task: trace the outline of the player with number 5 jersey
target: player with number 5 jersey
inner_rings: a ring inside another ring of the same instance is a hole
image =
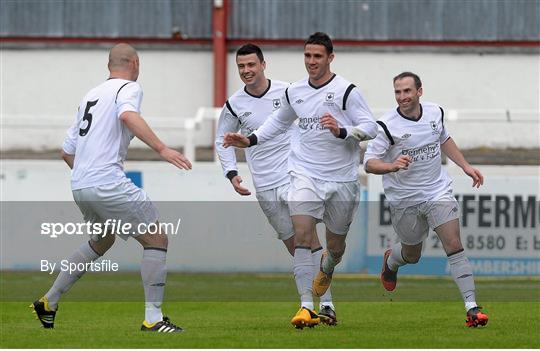
[[[158,153],[163,159],[179,168],[191,169],[191,163],[181,153],[167,147],[152,131],[140,114],[140,107],[143,94],[141,86],[136,82],[139,75],[139,57],[134,48],[127,44],[118,44],[110,50],[108,64],[110,75],[106,81],[89,91],[81,101],[76,118],[68,132],[63,145],[62,158],[72,170],[71,185],[73,196],[86,222],[100,225],[104,233],[88,233],[91,239],[75,250],[67,261],[77,267],[85,267],[105,254],[114,244],[117,235],[127,240],[128,235],[108,231],[105,224],[111,220],[120,221],[135,228],[144,223],[146,228],[153,223],[159,229],[158,213],[145,191],[134,185],[125,175],[123,165],[130,141],[135,135]],[[167,271],[165,262],[167,253],[168,239],[165,232],[159,230],[155,233],[128,233],[143,246],[141,273],[145,295],[145,318],[141,327],[142,331],[173,333],[184,331],[162,314],[161,308],[166,280]],[[60,298],[87,271],[83,268],[72,271],[61,271],[49,291],[31,305],[44,328],[53,328]]]

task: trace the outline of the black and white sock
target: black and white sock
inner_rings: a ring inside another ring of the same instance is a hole
[[[145,295],[145,319],[148,324],[152,324],[163,320],[163,317],[161,307],[163,300],[165,286],[167,273],[166,262],[166,256],[167,252],[165,249],[157,248],[145,248],[144,251],[141,263],[141,275],[143,283]]]
[[[475,294],[475,286],[472,267],[463,249],[459,251],[448,255],[448,260],[451,274],[461,293],[465,306],[466,311],[477,306]]]

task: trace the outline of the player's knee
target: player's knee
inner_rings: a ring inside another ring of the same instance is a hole
[[[312,239],[312,232],[309,230],[302,228],[295,228],[294,243],[295,246],[311,247]]]
[[[151,246],[158,247],[162,248],[167,249],[168,245],[168,236],[165,234],[156,234],[150,235],[152,234],[145,234],[148,235],[151,237]]]
[[[115,242],[116,238],[116,235],[112,234],[107,236],[107,246],[108,244],[107,250],[111,247],[112,247]]]
[[[333,257],[340,257],[344,254],[346,246],[346,242],[343,240],[328,240],[327,243],[327,250],[331,253]]]
[[[410,264],[414,264],[418,263],[421,257],[421,253],[406,253],[402,252],[403,258],[406,262]]]
[[[155,234],[145,233],[147,234],[140,235],[136,237],[136,240],[145,248],[150,247],[154,247],[166,249],[168,246],[168,238],[166,234]]]
[[[345,244],[341,245],[332,245],[334,246],[329,245],[327,248],[328,251],[333,258],[338,259],[336,258],[340,258],[344,255],[345,249]]]
[[[91,241],[89,242],[92,249],[98,254],[102,256],[112,247],[115,241],[116,236],[112,234],[108,234],[100,240],[98,241]]]
[[[166,249],[167,247],[168,249],[168,236],[165,234],[161,234],[159,235],[161,238],[161,246]]]

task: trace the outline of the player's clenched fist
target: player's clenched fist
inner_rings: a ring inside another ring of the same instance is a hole
[[[321,121],[322,126],[327,129],[336,137],[338,137],[340,132],[337,121],[330,113],[326,113],[322,116]]]
[[[409,165],[412,161],[411,157],[407,155],[400,155],[392,164],[392,172],[396,172],[403,169],[403,170],[407,170]]]
[[[223,146],[226,148],[232,146],[234,146],[240,148],[246,148],[250,146],[250,142],[248,138],[245,136],[239,133],[227,133],[224,135],[224,139]]]

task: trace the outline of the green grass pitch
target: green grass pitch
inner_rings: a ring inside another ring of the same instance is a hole
[[[331,327],[321,325],[312,329],[296,330],[288,322],[298,308],[295,286],[291,274],[191,274],[169,273],[163,311],[177,324],[186,329],[185,333],[175,334],[141,333],[139,329],[144,314],[143,293],[139,273],[86,274],[61,301],[54,331],[42,329],[27,306],[47,289],[55,277],[40,273],[18,272],[0,272],[1,348],[540,348],[540,279],[507,279],[477,278],[477,298],[491,318],[488,325],[482,328],[470,329],[464,326],[465,313],[458,291],[451,279],[401,277],[395,293],[386,293],[375,277],[337,274],[332,287],[339,321],[339,326]]]

